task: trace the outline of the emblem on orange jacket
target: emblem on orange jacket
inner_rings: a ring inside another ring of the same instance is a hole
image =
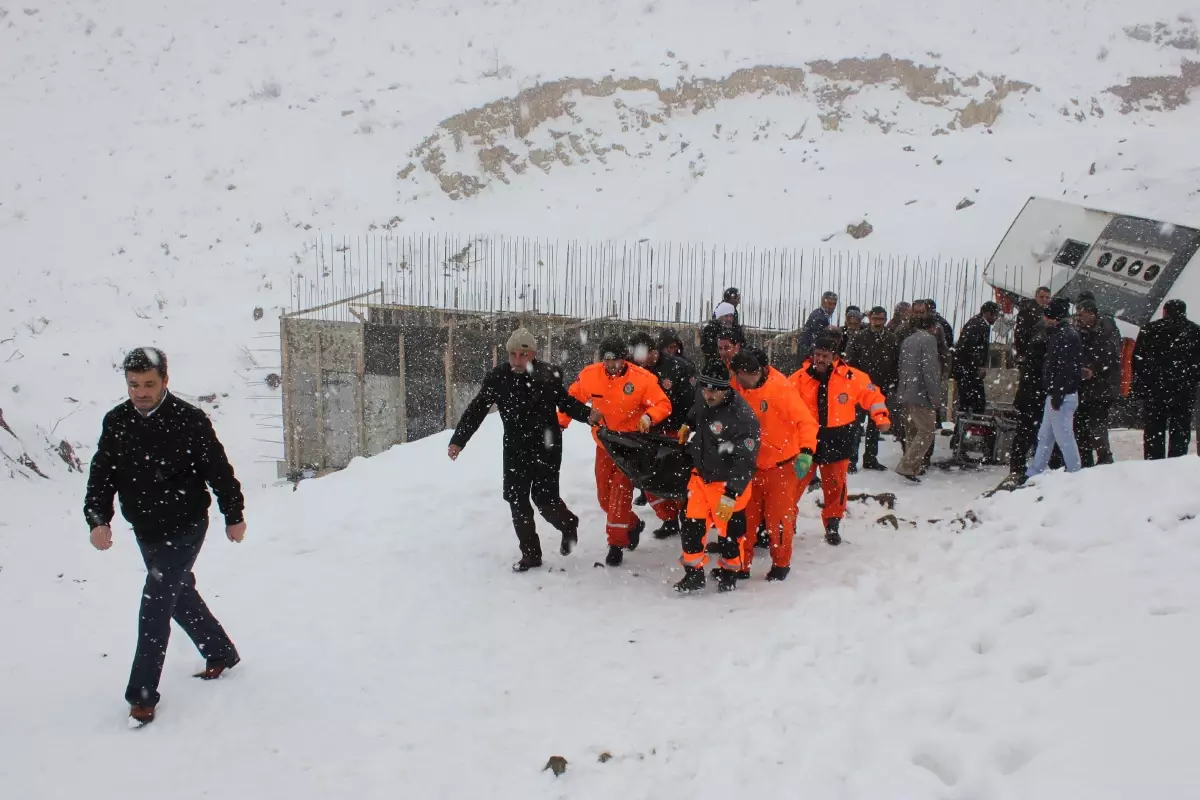
[[[624,386],[623,390],[625,395],[632,395],[635,389],[633,382],[627,382]]]
[[[837,402],[841,404],[846,404],[849,400],[849,395],[846,393],[840,393],[837,397]]]
[[[760,409],[764,413],[768,411],[768,401],[764,400],[760,404]]]

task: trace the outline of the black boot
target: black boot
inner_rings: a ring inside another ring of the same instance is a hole
[[[633,505],[638,506],[644,506],[648,504],[648,500],[644,492],[639,490],[638,494],[633,501]]]
[[[567,556],[571,554],[578,542],[578,536],[577,531],[571,531],[562,533],[562,538],[560,546],[560,555]]]
[[[605,561],[606,564],[613,567],[621,565],[623,560],[623,555],[622,548],[615,546],[610,546]]]
[[[1111,450],[1098,450],[1097,465],[1110,465],[1114,463],[1114,458]]]
[[[718,585],[718,592],[721,593],[732,591],[737,588],[738,577],[739,573],[734,571],[723,569],[717,569],[715,575]]]
[[[848,468],[848,474],[857,474],[859,471],[859,467],[857,463],[851,462]]]
[[[685,574],[683,578],[675,584],[675,590],[682,594],[686,594],[699,591],[705,588],[706,580],[703,569],[698,567],[685,567]]]
[[[625,548],[631,552],[637,549],[640,542],[640,537],[646,526],[645,521],[639,520],[628,533],[629,545]]]
[[[769,549],[770,545],[770,538],[764,524],[759,527],[756,537],[755,547],[759,549]]]
[[[542,558],[539,556],[531,556],[527,555],[522,557],[520,561],[514,564],[512,568],[514,572],[526,572],[533,569],[542,567]]]
[[[842,540],[840,533],[840,519],[830,519],[825,521],[825,540],[829,545],[836,546],[841,544]]]
[[[887,471],[888,468],[880,463],[876,460],[864,460],[863,465],[863,469],[873,471]]]
[[[751,573],[749,569],[734,571],[719,567],[714,567],[710,572],[714,580],[719,580],[723,574],[729,574],[736,580],[746,580],[751,577]]]
[[[766,581],[785,581],[790,572],[790,567],[783,567],[773,566],[766,576]]]
[[[671,519],[664,522],[653,534],[656,539],[666,539],[680,534],[681,527],[678,519]]]

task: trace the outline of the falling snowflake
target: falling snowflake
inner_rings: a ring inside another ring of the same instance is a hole
[[[544,436],[544,446],[546,450],[551,450],[554,446],[554,431],[548,427],[543,430]]]
[[[159,353],[155,348],[143,348],[143,352],[149,362],[154,366],[158,366],[160,362]]]
[[[1176,227],[1173,223],[1165,222],[1160,225],[1159,233],[1164,236],[1170,236],[1174,234]]]
[[[579,337],[581,344],[587,345],[588,341],[588,333],[586,329],[581,328],[579,331]]]
[[[644,344],[639,344],[634,347],[632,353],[635,362],[641,364],[645,362],[648,356],[649,348]]]

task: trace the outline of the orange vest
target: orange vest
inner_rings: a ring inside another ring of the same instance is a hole
[[[858,406],[866,410],[877,425],[890,424],[885,398],[865,372],[849,366],[837,358],[832,366],[823,409],[819,401],[821,382],[809,375],[808,370],[811,362],[806,360],[799,370],[789,377],[789,381],[797,390],[802,400],[822,428],[836,428],[854,423]]]
[[[616,376],[609,376],[602,363],[598,362],[585,367],[568,390],[570,395],[602,413],[604,425],[614,432],[631,432],[637,430],[638,422],[643,415],[648,415],[653,425],[663,422],[671,413],[671,404],[654,374],[634,364],[627,362],[625,372]],[[560,425],[565,428],[570,420],[560,412],[559,417]],[[593,436],[599,445],[599,440],[594,431]]]
[[[817,444],[818,424],[813,414],[802,401],[797,391],[783,374],[774,368],[768,367],[768,375],[764,383],[757,388],[745,389],[735,379],[732,384],[754,412],[760,424],[760,446],[756,464],[759,469],[768,469],[795,458],[802,449],[814,454]]]

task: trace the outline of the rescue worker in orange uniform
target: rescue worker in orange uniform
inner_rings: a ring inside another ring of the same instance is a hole
[[[797,496],[802,497],[818,468],[824,496],[823,518],[826,542],[831,545],[841,544],[840,521],[845,512],[847,497],[846,477],[854,445],[854,425],[858,407],[866,411],[881,433],[887,433],[891,425],[884,397],[865,372],[850,367],[837,356],[841,336],[835,331],[825,331],[817,336],[810,356],[789,380],[819,424],[818,440],[813,469],[802,479]]]
[[[671,412],[671,404],[654,374],[628,361],[627,347],[619,337],[607,337],[601,343],[599,361],[584,368],[567,391],[572,397],[591,406],[590,424],[604,426],[615,432],[646,432],[667,419]],[[635,551],[645,524],[632,511],[633,489],[631,481],[616,465],[593,431],[596,444],[595,475],[599,502],[607,517],[606,529],[609,548],[605,564],[618,567],[623,561],[623,550]],[[558,421],[564,429],[571,420],[560,412]]]
[[[731,388],[728,369],[717,359],[706,363],[697,379],[702,400],[693,405],[688,425],[680,431],[681,441],[685,441],[689,431],[695,431],[688,444],[693,466],[689,481],[685,518],[681,531],[682,551],[681,561],[686,573],[674,588],[681,593],[691,593],[704,588],[706,581],[704,569],[708,559],[704,540],[709,529],[716,528],[720,537],[719,566],[712,572],[721,593],[736,588],[737,574],[742,571],[741,539],[746,535],[747,526],[745,510],[751,499],[751,486],[759,443],[759,423],[746,402]]]
[[[816,419],[785,376],[748,351],[742,351],[733,358],[734,388],[747,403],[757,418],[760,426],[760,442],[750,500],[746,510],[747,531],[757,531],[760,523],[765,521],[772,567],[765,578],[769,581],[784,581],[789,573],[796,525],[799,482],[811,471],[818,438],[818,425]],[[738,577],[748,578],[756,544],[751,535],[742,538],[742,571]]]

